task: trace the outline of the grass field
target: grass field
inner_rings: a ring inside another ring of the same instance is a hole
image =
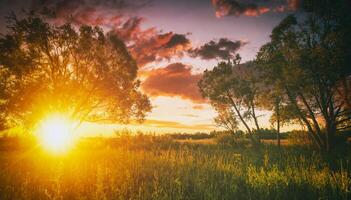
[[[258,148],[243,146],[235,147],[217,144],[213,142],[177,142],[169,138],[160,136],[139,136],[135,137],[123,137],[119,139],[91,139],[81,143],[74,150],[62,155],[51,155],[35,147],[14,149],[3,148],[0,153],[0,200],[13,199],[351,199],[351,162],[350,151],[326,156],[322,156],[305,147],[285,146],[280,150],[274,145],[266,144]]]

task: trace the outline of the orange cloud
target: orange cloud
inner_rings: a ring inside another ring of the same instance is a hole
[[[128,19],[119,25],[114,27],[110,32],[111,34],[115,34],[125,42],[132,55],[136,60],[138,64],[138,66],[142,67],[149,63],[166,59],[169,59],[173,57],[179,57],[183,56],[185,52],[191,48],[191,43],[186,34],[179,34],[171,32],[161,33],[154,27],[143,30],[141,29],[141,25],[144,19],[140,17],[133,17]]]
[[[288,5],[288,9],[289,8],[292,10],[298,10],[296,9],[300,8],[302,1],[303,0],[287,0]]]
[[[192,108],[196,110],[203,110],[206,108],[202,105],[198,104],[199,105],[194,105]]]
[[[188,99],[197,102],[205,102],[200,93],[197,85],[198,81],[202,78],[202,74],[191,74],[191,68],[181,63],[174,63],[162,68],[152,70],[148,72],[148,76],[143,82],[142,87],[149,95],[154,96],[178,96],[184,99]]]
[[[182,129],[201,130],[214,130],[216,127],[210,124],[200,124],[190,125],[186,125],[176,122],[170,121],[152,120],[148,119],[150,120],[145,120],[144,125],[146,126],[158,128],[173,128]]]
[[[286,3],[286,5],[281,5],[277,6],[274,10],[276,12],[282,12],[291,11],[295,11],[301,8],[302,0],[287,0]]]
[[[165,59],[169,59],[173,57],[179,57],[183,56],[186,51],[191,48],[191,43],[186,37],[186,35],[173,33],[174,32],[167,32],[169,33],[161,34],[156,33],[149,35],[149,33],[143,36],[142,34],[140,38],[136,39],[134,45],[130,46],[131,54],[135,57],[137,61],[139,66],[143,66],[149,63],[156,61],[160,61]]]
[[[120,23],[123,11],[134,10],[147,5],[147,0],[141,0],[137,2],[133,2],[125,0],[114,1],[106,0],[108,1],[98,0],[52,0],[48,1],[38,0],[31,0],[29,9],[37,11],[47,13],[49,18],[55,23],[61,24],[67,21],[67,20],[75,24],[82,24],[97,25],[102,26],[104,25],[115,26]]]
[[[240,15],[249,16],[258,16],[266,13],[271,11],[276,12],[280,12],[293,11],[298,10],[301,6],[303,0],[290,0],[280,1],[268,0],[264,1],[254,0],[247,1],[237,0],[212,0],[212,3],[215,9],[216,15],[219,18],[230,15],[237,16],[242,16]]]
[[[47,15],[51,22],[57,24],[61,24],[68,21],[76,25],[80,25],[82,24],[96,26],[101,26],[111,34],[115,34],[126,43],[128,48],[140,67],[152,62],[167,59],[174,57],[181,57],[192,46],[186,34],[179,34],[171,32],[163,33],[154,27],[143,30],[140,25],[144,22],[144,18],[140,17],[130,17],[124,13],[133,9],[144,7],[150,3],[150,0],[140,0],[136,1],[122,0],[115,1],[109,0],[105,1],[101,0],[55,0],[49,1],[33,0],[31,3],[31,10],[35,10],[39,11],[46,7]]]
[[[258,16],[270,11],[270,8],[264,6],[260,7],[255,4],[251,3],[243,3],[239,1],[233,0],[212,0],[212,3],[215,9],[216,13],[216,15],[218,18],[230,15],[238,16],[242,15],[249,16]]]
[[[246,12],[242,13],[246,16],[258,16],[270,11],[270,9],[266,7],[257,7],[259,8],[251,9],[251,8],[244,11]]]

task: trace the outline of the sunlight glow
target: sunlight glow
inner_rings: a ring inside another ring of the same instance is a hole
[[[69,120],[62,115],[53,115],[43,120],[39,125],[38,134],[40,142],[41,145],[47,150],[54,153],[60,153],[65,152],[71,148],[75,140],[75,137],[73,133],[73,127],[74,123]]]

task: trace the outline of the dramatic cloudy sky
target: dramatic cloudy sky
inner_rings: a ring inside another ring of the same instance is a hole
[[[261,46],[268,41],[271,30],[276,25],[287,15],[298,11],[300,0],[294,0],[142,0],[30,0],[26,1],[16,0],[0,0],[0,12],[2,16],[0,23],[0,29],[3,33],[6,27],[4,18],[10,11],[19,12],[23,9],[40,11],[45,7],[55,11],[56,17],[50,21],[58,24],[68,20],[76,25],[87,24],[101,26],[107,32],[111,31],[117,34],[124,40],[139,66],[139,77],[143,81],[142,90],[150,96],[154,109],[149,115],[142,129],[152,131],[209,131],[215,128],[212,118],[216,115],[214,111],[205,99],[201,97],[197,87],[197,82],[201,79],[202,73],[205,69],[210,69],[220,61],[231,59],[236,53],[240,53],[244,62],[253,59]],[[263,111],[261,121],[268,126],[269,113]]]

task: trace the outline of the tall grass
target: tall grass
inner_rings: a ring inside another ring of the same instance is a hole
[[[66,155],[58,156],[50,155],[38,149],[33,149],[10,151],[0,151],[0,199],[350,199],[351,180],[350,175],[350,156],[338,158],[332,156],[326,157],[301,147],[289,146],[279,150],[276,146],[268,145],[257,148],[234,148],[226,145],[177,143],[167,137],[139,135],[135,137],[131,136],[123,136],[116,139],[91,139],[84,142],[75,149]]]

